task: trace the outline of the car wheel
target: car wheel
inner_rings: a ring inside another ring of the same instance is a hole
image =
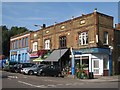
[[[45,76],[45,73],[43,72],[40,74],[43,76]]]
[[[33,75],[35,73],[33,71],[29,71],[28,73],[29,75]]]
[[[38,72],[37,75],[38,76],[42,75]]]
[[[18,70],[15,70],[15,73],[18,73]]]
[[[61,77],[61,73],[57,73],[59,74],[56,76]]]

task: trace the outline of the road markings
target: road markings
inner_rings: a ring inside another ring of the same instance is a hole
[[[18,82],[29,86],[42,88],[46,88],[46,86],[44,85],[39,85],[39,86],[31,84],[26,82],[20,81],[18,81]]]
[[[8,76],[8,78],[19,78],[16,76]]]
[[[56,84],[59,85],[64,85],[62,84]]]
[[[49,87],[57,87],[54,85],[46,85]]]

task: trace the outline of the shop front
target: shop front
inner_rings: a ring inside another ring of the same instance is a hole
[[[89,77],[89,74],[93,74],[95,76],[93,77],[100,76],[106,76],[110,75],[112,69],[110,56],[110,50],[107,48],[92,48],[88,49],[84,48],[86,49],[74,50],[72,50],[73,55],[70,55],[70,56],[72,60],[72,68],[71,66],[72,71],[72,75],[76,75],[74,74],[78,71],[76,70],[79,69],[81,70],[82,67],[82,71],[83,69],[84,71]]]
[[[30,61],[29,53],[28,52],[28,48],[21,48],[23,49],[10,50],[10,61],[14,62],[23,63],[29,63]]]

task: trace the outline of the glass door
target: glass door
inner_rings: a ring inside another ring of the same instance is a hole
[[[93,65],[94,75],[100,75],[100,64],[99,66],[100,61],[98,59],[94,59],[93,61]]]

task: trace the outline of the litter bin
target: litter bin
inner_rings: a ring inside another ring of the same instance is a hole
[[[89,79],[94,79],[94,77],[93,72],[89,72]]]

